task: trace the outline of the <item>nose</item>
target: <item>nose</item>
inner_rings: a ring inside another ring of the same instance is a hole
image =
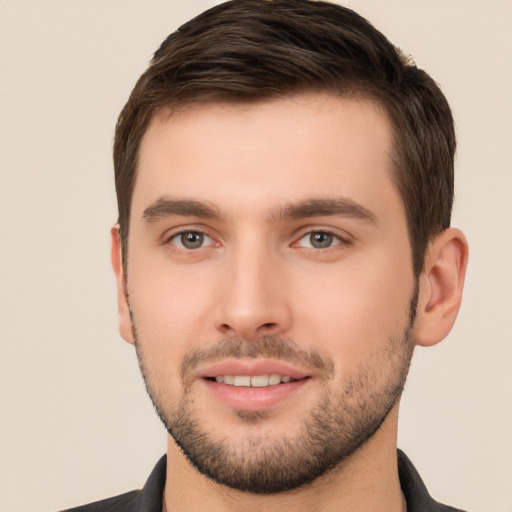
[[[227,259],[223,274],[223,282],[220,287],[221,295],[217,305],[217,317],[216,321],[217,329],[225,336],[235,335],[246,340],[250,340],[266,335],[274,335],[283,334],[289,330],[291,322],[291,314],[286,289],[283,265],[279,263],[279,258],[269,249],[263,247],[253,248],[248,247],[243,250],[239,250],[230,255]]]

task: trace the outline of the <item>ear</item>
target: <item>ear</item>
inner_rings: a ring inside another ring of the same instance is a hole
[[[466,239],[462,232],[457,229],[451,228],[446,230],[434,239],[430,245],[425,260],[425,267],[420,279],[420,291],[415,331],[417,344],[423,346],[432,346],[444,339],[450,331],[456,319],[461,302],[468,257],[468,247]]]
[[[134,344],[134,337],[130,313],[130,309],[128,299],[127,284],[125,271],[122,260],[122,248],[119,225],[117,223],[111,230],[111,260],[116,279],[117,287],[117,295],[119,318],[119,328],[122,338],[129,343]]]

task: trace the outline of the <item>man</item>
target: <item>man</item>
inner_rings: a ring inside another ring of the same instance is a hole
[[[120,222],[112,229],[112,260],[117,280],[121,334],[136,350],[149,395],[169,434],[167,455],[157,465],[144,488],[75,510],[193,510],[438,511],[457,510],[434,502],[408,458],[396,448],[399,402],[415,345],[430,346],[442,340],[452,328],[460,303],[467,259],[467,245],[462,232],[450,227],[455,139],[451,110],[435,82],[358,14],[337,5],[306,0],[233,0],[205,12],[165,39],[119,116],[113,151]]]

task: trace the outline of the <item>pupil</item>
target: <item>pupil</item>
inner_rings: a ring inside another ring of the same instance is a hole
[[[330,234],[326,233],[318,232],[310,235],[311,245],[316,248],[326,248],[331,246],[333,238]]]
[[[189,232],[181,235],[181,240],[184,247],[191,249],[199,248],[202,245],[204,237],[203,234],[195,232]]]

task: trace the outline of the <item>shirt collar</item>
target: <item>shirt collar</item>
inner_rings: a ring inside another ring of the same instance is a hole
[[[464,512],[459,509],[457,509],[440,504],[431,498],[425,485],[412,463],[408,458],[401,450],[397,450],[399,476],[401,487],[407,503],[407,512]],[[162,512],[162,501],[166,477],[166,454],[158,462],[153,470],[139,496],[138,512]]]

